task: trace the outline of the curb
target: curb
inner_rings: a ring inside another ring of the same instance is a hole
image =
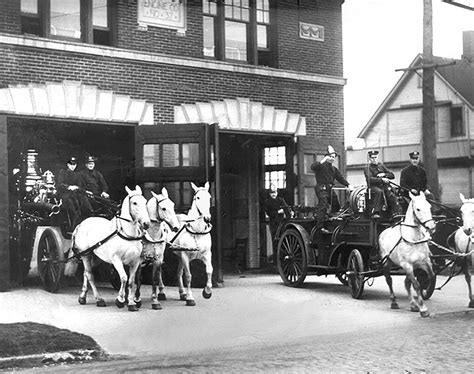
[[[105,359],[109,356],[104,352],[100,350],[94,350],[78,349],[76,350],[43,353],[28,355],[5,357],[0,358],[0,369],[6,369],[24,365],[17,365],[20,363],[30,362],[35,365],[39,364],[44,365],[48,365],[64,363],[69,363]]]

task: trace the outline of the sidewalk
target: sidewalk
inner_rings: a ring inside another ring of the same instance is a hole
[[[163,311],[152,310],[150,300],[151,287],[146,284],[142,290],[143,305],[139,311],[134,313],[116,307],[113,302],[117,292],[109,285],[101,284],[100,289],[108,305],[105,309],[96,307],[90,291],[87,305],[79,305],[77,300],[81,286],[65,287],[57,294],[51,294],[37,287],[23,288],[0,294],[0,323],[7,323],[31,321],[64,328],[91,336],[109,355],[124,355],[128,356],[178,354],[254,344],[270,344],[303,337],[331,335],[344,332],[358,333],[370,328],[397,326],[402,323],[416,323],[420,318],[418,313],[410,313],[406,294],[403,283],[404,277],[394,277],[394,287],[401,309],[391,311],[388,290],[383,277],[375,278],[372,288],[366,286],[362,300],[352,300],[349,290],[341,285],[334,277],[308,277],[303,288],[296,289],[284,286],[278,275],[244,273],[240,276],[228,276],[224,278],[224,287],[214,289],[212,298],[208,300],[202,298],[200,289],[193,290],[197,305],[193,307],[187,307],[180,301],[176,287],[166,289],[168,300],[163,302]],[[468,292],[464,277],[458,276],[450,281],[442,291],[436,291],[427,304],[434,319],[439,314],[468,312]],[[447,278],[441,275],[438,279],[438,287]]]

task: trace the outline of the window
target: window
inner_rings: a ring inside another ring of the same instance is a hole
[[[112,45],[112,40],[111,25],[113,13],[111,9],[114,0],[21,0],[21,19],[22,33],[36,35],[50,38],[77,41],[105,45]]]
[[[199,166],[199,143],[164,143],[162,144],[144,144],[143,149],[143,163],[145,168],[150,167],[194,167]]]
[[[451,107],[450,111],[451,121],[451,136],[453,137],[466,136],[465,129],[463,122],[463,117],[462,106],[454,106],[456,107]]]
[[[270,0],[203,0],[203,55],[221,60],[232,60],[261,65],[277,66],[272,51],[272,41],[271,36],[276,34],[270,30],[270,21],[271,17]]]
[[[264,176],[265,188],[269,189],[271,184],[275,185],[278,189],[282,189],[286,188],[286,150],[285,146],[279,146],[277,147],[266,147],[264,150],[264,159],[265,171]]]

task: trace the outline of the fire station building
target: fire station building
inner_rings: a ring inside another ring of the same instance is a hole
[[[125,195],[124,185],[141,185],[147,198],[150,190],[157,192],[166,186],[179,212],[189,209],[192,196],[191,181],[200,186],[209,180],[213,199],[213,255],[217,280],[238,261],[241,268],[252,269],[261,267],[268,252],[262,200],[271,184],[276,185],[289,204],[314,205],[314,176],[308,167],[331,143],[340,154],[343,149],[343,75],[341,0],[1,0],[0,5],[0,186],[3,192],[0,197],[0,289],[8,289],[18,281],[18,265],[32,260],[11,245],[11,220],[18,203],[12,171],[32,153],[39,175],[48,169],[57,174],[71,155],[78,157],[80,169],[87,154],[96,156],[97,166],[109,184],[112,200],[120,201]]]

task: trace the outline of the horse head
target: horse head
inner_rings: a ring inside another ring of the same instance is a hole
[[[191,186],[194,191],[194,195],[192,205],[190,211],[187,215],[191,218],[203,218],[206,223],[209,223],[211,220],[210,205],[211,207],[211,196],[209,192],[209,182],[205,183],[204,187],[198,187],[193,183],[191,181]]]
[[[432,234],[435,232],[436,224],[432,217],[431,208],[431,204],[427,200],[425,194],[423,193],[416,195],[409,192],[409,194],[411,201],[407,213],[406,217],[409,218],[411,212],[416,220]]]
[[[163,187],[160,195],[151,191],[153,197],[147,202],[147,206],[148,212],[152,221],[163,221],[167,223],[171,230],[175,232],[179,230],[180,225],[177,217],[175,211],[175,206],[174,202],[170,199],[166,188]]]
[[[147,201],[142,194],[142,189],[138,186],[136,186],[135,190],[131,190],[126,185],[125,189],[127,194],[122,204],[120,217],[131,220],[132,221],[138,223],[140,227],[144,230],[148,229],[150,226],[150,219],[146,205]]]
[[[471,241],[474,242],[474,198],[466,199],[464,195],[460,192],[460,197],[462,204],[461,208],[460,208],[462,216],[462,222],[463,220],[462,229],[466,235],[471,237]]]

